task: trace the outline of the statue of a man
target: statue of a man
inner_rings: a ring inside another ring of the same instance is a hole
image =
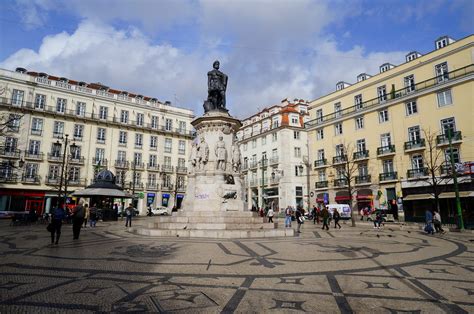
[[[191,172],[196,167],[197,163],[197,143],[195,142],[193,142],[191,148],[191,152],[189,158],[190,168]]]
[[[219,136],[219,140],[216,144],[215,150],[216,160],[217,161],[216,165],[216,169],[226,171],[226,167],[227,151],[225,147],[225,143],[222,136]]]
[[[199,170],[200,169],[204,169],[206,164],[207,164],[209,156],[209,149],[208,145],[205,141],[204,137],[200,137],[200,142],[197,148],[196,155],[197,162]]]
[[[232,162],[233,170],[234,172],[238,172],[240,170],[241,160],[241,155],[239,147],[237,143],[234,143],[232,153]]]
[[[208,98],[204,105],[205,113],[209,111],[214,110],[225,109],[226,105],[226,97],[225,93],[227,88],[228,76],[220,71],[219,70],[220,62],[216,60],[213,64],[214,69],[208,72]]]

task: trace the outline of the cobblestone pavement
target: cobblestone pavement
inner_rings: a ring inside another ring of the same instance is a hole
[[[0,313],[86,312],[165,312],[188,313],[248,312],[407,313],[474,313],[474,235],[454,233],[438,236],[427,236],[415,230],[394,230],[389,227],[379,231],[367,225],[353,228],[344,223],[341,230],[322,231],[319,226],[306,222],[299,237],[275,239],[228,240],[165,238],[152,238],[130,234],[126,231],[122,221],[101,223],[94,229],[83,229],[79,240],[72,240],[72,225],[64,225],[60,245],[49,246],[49,235],[43,225],[9,227],[7,221],[0,221]],[[148,218],[140,218],[133,223],[145,223]]]

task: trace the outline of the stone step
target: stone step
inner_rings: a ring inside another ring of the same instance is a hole
[[[276,229],[279,225],[276,223],[227,223],[188,223],[166,222],[157,222],[150,226],[153,229],[173,229],[182,230],[186,229],[195,230],[240,230]]]
[[[258,213],[249,211],[198,211],[200,210],[190,211],[183,210],[176,212],[172,213],[173,218],[174,217],[229,217],[258,217]]]
[[[257,217],[233,217],[229,216],[221,217],[213,217],[191,216],[161,216],[155,218],[153,222],[165,222],[188,223],[265,223],[269,220],[267,218]]]
[[[140,235],[162,237],[173,237],[196,238],[206,238],[225,239],[248,238],[257,238],[280,237],[294,237],[294,229],[290,228],[280,229],[247,230],[187,230],[180,230],[172,229],[168,230],[160,229],[138,228],[129,228],[128,231]]]

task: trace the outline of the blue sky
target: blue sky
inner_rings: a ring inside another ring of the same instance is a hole
[[[369,1],[334,1],[280,0],[267,1],[167,0],[156,1],[148,0],[5,0],[0,2],[0,10],[5,13],[0,18],[0,67],[12,70],[20,66],[31,70],[88,82],[101,82],[109,87],[171,101],[178,106],[193,109],[198,116],[202,113],[202,102],[206,97],[206,75],[215,59],[221,60],[221,70],[229,75],[228,106],[232,115],[243,118],[266,106],[277,104],[284,98],[300,98],[311,100],[333,91],[337,81],[354,82],[357,75],[363,72],[375,74],[382,63],[389,62],[395,64],[403,63],[406,52],[414,50],[424,53],[434,50],[434,40],[444,34],[459,40],[473,33],[474,0]]]

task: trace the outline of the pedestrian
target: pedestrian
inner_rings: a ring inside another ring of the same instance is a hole
[[[426,232],[429,234],[433,235],[434,233],[434,229],[432,225],[433,221],[433,215],[432,213],[428,208],[425,212],[425,222],[426,224],[424,230]]]
[[[263,207],[260,207],[259,209],[259,213],[260,217],[264,217],[264,212]]]
[[[51,245],[55,244],[57,245],[59,241],[61,233],[62,221],[67,217],[63,208],[63,204],[60,204],[59,206],[54,209],[51,222],[52,227],[50,232],[51,234]],[[56,240],[55,238],[56,235]]]
[[[72,214],[73,232],[73,239],[75,240],[79,239],[79,237],[85,214],[85,210],[82,202],[80,202],[74,209]]]
[[[286,228],[290,228],[291,227],[291,223],[292,211],[290,206],[288,206],[285,211],[285,226]]]
[[[433,221],[434,227],[437,233],[441,233],[444,234],[445,232],[442,227],[441,217],[438,211],[434,211]]]
[[[301,233],[300,228],[301,230],[301,226],[304,222],[303,218],[302,209],[299,207],[298,206],[295,213],[297,224],[297,233]]]
[[[382,222],[382,216],[381,211],[377,211],[376,214],[376,216],[374,222],[374,229],[377,228],[375,229],[380,229]]]
[[[134,212],[135,208],[133,206],[131,202],[128,207],[125,210],[126,218],[126,222],[125,226],[127,227],[131,227],[132,220],[132,216]]]
[[[90,214],[90,210],[88,204],[85,204],[84,207],[85,211],[84,220],[84,228],[87,228],[87,222],[89,218]]]
[[[336,226],[338,226],[340,230],[341,229],[341,225],[339,224],[340,216],[339,212],[338,212],[337,208],[335,208],[333,214],[333,218],[335,223],[334,228],[336,228]]]
[[[97,209],[96,204],[92,204],[94,205],[90,208],[89,213],[90,227],[96,227],[97,217]]]
[[[330,215],[329,211],[327,207],[323,207],[322,211],[321,212],[322,219],[323,221],[323,225],[322,229],[325,230],[323,229],[329,230],[329,226],[328,223]]]
[[[267,215],[268,217],[268,221],[269,223],[273,223],[273,221],[274,213],[273,208],[269,208]]]

